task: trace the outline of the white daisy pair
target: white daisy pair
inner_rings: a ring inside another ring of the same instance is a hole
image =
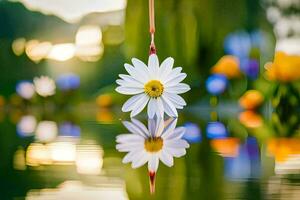
[[[170,57],[166,59],[159,65],[159,61],[156,54],[150,54],[148,61],[148,66],[141,61],[135,58],[132,59],[133,66],[125,63],[125,68],[129,75],[119,74],[120,79],[116,81],[119,86],[116,89],[117,92],[127,95],[135,95],[126,101],[122,108],[122,112],[131,112],[131,117],[133,117],[140,113],[146,106],[148,104],[147,114],[149,118],[153,118],[156,114],[159,117],[163,117],[165,113],[171,117],[178,117],[177,109],[182,109],[186,104],[185,100],[178,95],[186,92],[190,90],[189,84],[181,83],[187,76],[185,73],[181,73],[182,69],[180,66],[173,69],[174,59]]]
[[[184,150],[190,146],[185,140],[181,139],[185,132],[185,127],[180,127],[176,128],[177,120],[170,118],[169,120],[165,121],[161,118],[148,119],[148,128],[142,123],[136,119],[132,119],[132,122],[124,121],[123,123],[125,127],[129,130],[130,134],[122,134],[117,136],[117,150],[121,152],[128,152],[126,156],[123,159],[123,163],[127,163],[131,162],[133,168],[137,168],[147,163],[148,161],[148,168],[150,180],[150,186],[151,192],[154,192],[155,180],[155,175],[159,165],[159,160],[169,167],[174,166],[173,157],[180,157],[185,155],[187,150]]]

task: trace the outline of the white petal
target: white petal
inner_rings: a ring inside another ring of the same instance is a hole
[[[133,123],[141,129],[145,134],[145,135],[150,136],[151,136],[148,130],[145,125],[138,120],[133,118],[130,120],[132,120],[132,124]]]
[[[182,69],[182,67],[177,67],[173,69],[171,73],[169,73],[168,77],[167,75],[165,79],[163,79],[164,83],[165,83],[172,79],[176,77],[181,73]]]
[[[165,91],[169,93],[181,94],[186,92],[190,90],[190,86],[184,83],[180,83],[175,86],[167,87],[166,86]]]
[[[160,73],[159,73],[161,80],[164,80],[172,71],[173,66],[174,62],[174,59],[170,57],[167,58],[161,63],[160,68]]]
[[[174,130],[176,127],[177,122],[177,118],[174,118],[171,122],[166,128],[165,126],[165,129],[162,135],[162,139],[163,137],[164,139],[169,137],[169,136],[173,134]]]
[[[151,135],[154,136],[155,136],[156,126],[156,120],[158,119],[149,118],[148,121],[148,129]]]
[[[186,152],[185,148],[175,148],[165,147],[167,148],[162,149],[166,151],[173,156],[178,158],[179,157],[183,156],[187,153]]]
[[[186,106],[186,102],[185,101],[182,97],[176,94],[173,94],[165,92],[164,95],[168,97],[170,101],[174,103],[174,105],[182,106]]]
[[[148,67],[150,74],[151,78],[154,79],[158,77],[159,71],[159,63],[158,58],[156,54],[152,54],[149,56],[148,63]]]
[[[184,134],[186,130],[184,127],[179,127],[175,129],[172,134],[169,135],[164,137],[164,138],[168,140],[181,139]]]
[[[128,87],[118,86],[116,89],[116,91],[122,94],[128,95],[132,95],[139,94],[144,92],[144,89],[142,88],[134,88]]]
[[[149,72],[148,68],[145,63],[144,64],[141,60],[134,58],[133,57],[132,62],[135,68],[138,72],[139,74],[143,76],[143,79],[145,79],[145,82],[149,80],[150,76],[149,78]]]
[[[140,143],[138,142],[142,143],[144,142],[144,138],[142,136],[135,134],[121,134],[116,137],[116,142],[119,143]]]
[[[164,144],[166,147],[179,148],[189,148],[189,145],[185,140],[181,139],[177,139],[175,140],[164,140]]]
[[[127,163],[132,162],[132,160],[136,157],[139,152],[140,151],[132,151],[128,153],[127,153],[125,157],[124,157],[122,161],[123,163]]]
[[[165,127],[164,119],[162,118],[157,118],[157,121],[155,131],[155,136],[157,137],[161,136],[162,133]]]
[[[121,143],[123,144],[118,144],[116,145],[116,149],[121,152],[126,152],[138,150],[142,150],[144,147],[144,143]]]
[[[147,104],[149,100],[149,97],[146,95],[144,95],[137,103],[136,101],[136,105],[133,109],[130,115],[132,117],[136,116],[138,114],[144,109]]]
[[[160,160],[167,166],[169,167],[173,166],[174,163],[173,158],[168,152],[163,150],[163,152],[162,150],[159,156]]]
[[[140,74],[138,70],[135,69],[132,65],[126,64],[124,65],[127,72],[135,79],[142,83],[145,83],[146,80],[144,79],[142,74]]]
[[[156,104],[155,99],[151,98],[150,99],[147,110],[148,116],[151,120],[154,116],[156,112]]]
[[[141,83],[132,81],[126,81],[122,79],[117,79],[116,82],[118,85],[125,87],[140,88],[144,88],[144,87]]]
[[[162,95],[162,99],[164,110],[167,114],[168,115],[171,117],[177,117],[178,115],[177,111],[173,103],[168,99],[166,95]]]
[[[164,109],[162,101],[160,97],[159,96],[156,100],[155,98],[156,105],[155,110],[156,108],[156,113],[157,117],[162,118],[164,117]]]
[[[148,136],[146,135],[145,135],[141,129],[136,125],[132,123],[127,121],[123,121],[123,125],[132,133],[138,134],[143,137],[145,138]]]
[[[144,149],[140,154],[133,158],[132,164],[132,168],[136,168],[140,167],[146,163],[149,159],[149,155]]]
[[[187,75],[184,73],[180,73],[179,75],[170,80],[165,83],[164,83],[166,87],[169,87],[177,85],[179,83],[185,79]]]
[[[157,154],[152,154],[151,153],[150,158],[148,162],[148,170],[152,172],[156,172],[158,168],[159,164],[159,158]]]
[[[133,96],[126,101],[122,107],[122,112],[128,112],[133,110],[136,105],[136,101],[137,102],[142,99],[143,99],[143,97],[147,94],[141,93],[143,94],[140,94]]]
[[[136,84],[137,84],[137,87],[143,87],[144,86],[143,82],[141,82],[132,77],[133,76],[123,74],[119,74],[119,77],[123,79],[124,81],[129,82]]]

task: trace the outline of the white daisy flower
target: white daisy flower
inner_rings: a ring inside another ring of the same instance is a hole
[[[33,82],[34,82],[35,89],[37,93],[41,96],[45,97],[54,95],[55,93],[56,88],[55,81],[52,79],[46,76],[43,76],[39,77],[35,77]]]
[[[125,68],[129,75],[119,74],[120,79],[115,82],[120,85],[116,89],[117,92],[127,95],[135,95],[126,101],[122,108],[123,112],[131,112],[131,117],[135,116],[141,112],[148,103],[148,110],[147,110],[149,118],[153,118],[155,114],[159,117],[163,117],[164,113],[165,113],[171,117],[178,117],[177,109],[182,109],[186,104],[185,100],[178,95],[186,92],[190,90],[189,85],[180,82],[185,79],[187,75],[185,73],[181,73],[182,69],[180,66],[173,69],[174,59],[170,57],[164,60],[160,65],[156,54],[150,54],[148,61],[148,66],[141,61],[135,58],[132,59],[133,66],[125,63]]]
[[[185,140],[181,139],[185,132],[185,127],[180,127],[176,128],[177,119],[170,118],[169,120],[165,121],[161,118],[148,119],[148,128],[146,128],[144,124],[139,121],[135,119],[132,119],[132,122],[124,121],[123,123],[125,127],[129,130],[130,134],[124,134],[118,135],[116,140],[118,144],[116,146],[117,150],[121,152],[128,152],[126,156],[123,159],[123,163],[127,163],[132,162],[132,167],[136,168],[140,167],[148,162],[148,168],[150,180],[150,186],[151,192],[154,192],[155,184],[155,177],[159,164],[159,160],[169,167],[173,166],[173,157],[180,157],[186,155],[186,149],[190,146]]]

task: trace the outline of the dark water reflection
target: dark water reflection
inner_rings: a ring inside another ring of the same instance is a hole
[[[187,134],[183,137],[190,142],[190,146],[185,157],[175,159],[172,169],[160,164],[157,174],[155,195],[150,195],[147,170],[146,166],[136,169],[132,169],[129,164],[124,165],[121,161],[125,154],[117,152],[115,139],[118,134],[126,133],[126,129],[122,126],[121,121],[124,117],[110,110],[99,111],[67,113],[54,115],[23,114],[19,112],[9,113],[2,118],[0,125],[0,199],[75,199],[199,199],[256,199],[280,199],[295,200],[300,198],[300,139],[294,138],[275,138],[264,132],[266,127],[253,131],[240,124],[231,125],[238,122],[238,117],[234,116],[229,119],[221,119],[223,125],[213,123],[213,127],[208,127],[209,117],[198,117],[196,111],[185,114],[179,119],[178,124],[187,128]]]

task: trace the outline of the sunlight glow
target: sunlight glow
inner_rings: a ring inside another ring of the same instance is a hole
[[[24,38],[19,38],[15,40],[14,40],[12,44],[12,49],[15,54],[15,55],[19,56],[23,54],[25,49],[26,41],[26,39]]]
[[[59,61],[65,61],[71,59],[75,54],[75,48],[74,44],[70,43],[64,43],[62,44],[58,44],[54,45],[47,56],[48,59],[51,59]]]
[[[79,28],[77,34],[76,32],[76,37],[75,42],[77,46],[88,45],[88,46],[93,45],[97,45],[101,43],[102,39],[102,33],[100,27],[98,26],[86,25],[88,26],[82,26]]]
[[[50,51],[52,46],[50,42],[41,42],[41,43],[37,40],[31,40],[26,43],[26,50],[25,50],[28,57],[35,62],[38,62],[47,56]]]
[[[64,163],[66,164],[72,162],[74,162],[76,157],[76,145],[70,142],[56,142],[48,145],[49,150],[51,159],[54,162]]]
[[[64,182],[57,188],[53,189],[47,188],[40,190],[31,190],[27,193],[26,200],[34,200],[57,199],[61,199],[84,200],[97,200],[101,199],[106,200],[127,200],[128,196],[126,192],[125,185],[122,181],[117,179],[117,181],[108,181],[110,180],[104,181],[102,180],[100,184],[94,185],[85,185],[79,181],[68,181]]]
[[[49,152],[46,146],[42,144],[38,143],[31,143],[27,149],[26,156],[26,164],[30,166],[38,166],[42,164],[51,164],[51,161]]]
[[[39,11],[44,14],[51,15],[55,15],[68,22],[73,23],[80,21],[82,17],[91,13],[103,13],[116,11],[120,10],[124,10],[126,8],[127,0],[41,0],[11,0],[9,1],[19,2],[23,3],[26,8],[33,11]]]
[[[77,148],[76,162],[77,172],[80,174],[85,174],[96,175],[100,174],[103,163],[103,150],[97,145],[79,145]]]

